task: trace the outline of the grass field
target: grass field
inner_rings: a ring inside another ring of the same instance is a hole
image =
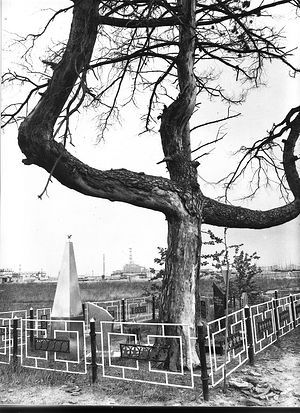
[[[56,282],[44,282],[40,283],[9,283],[0,285],[0,311],[29,309],[30,307],[37,308],[52,307],[56,286]],[[80,288],[81,298],[83,302],[90,301],[94,301],[118,299],[143,296],[148,291],[150,292],[150,285],[149,281],[130,282],[124,281],[101,281],[97,282],[84,282],[80,283]]]
[[[22,309],[52,307],[56,286],[56,282],[43,282],[41,283],[12,283],[0,284],[0,311],[15,310]],[[92,301],[110,300],[142,296],[148,291],[150,295],[151,288],[150,281],[138,281],[134,282],[122,281],[100,281],[94,282],[81,282],[80,285],[81,298],[83,302]],[[293,290],[300,288],[300,278],[290,278],[283,275],[273,278],[266,278],[262,275],[256,278],[258,290],[265,291],[274,289],[283,290],[289,288]],[[201,292],[203,296],[212,295],[212,280],[208,279],[201,279]]]

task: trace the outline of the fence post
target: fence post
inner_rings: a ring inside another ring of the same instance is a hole
[[[205,348],[205,341],[206,335],[204,331],[204,326],[202,325],[198,325],[197,330],[197,336],[199,347],[200,360],[201,374],[202,385],[203,393],[203,397],[205,401],[209,401],[209,392],[208,381],[209,377],[207,371],[206,355]]]
[[[83,318],[85,321],[85,303],[82,303]],[[87,319],[86,321],[88,321]]]
[[[13,321],[13,350],[12,348],[13,367],[14,371],[16,371],[18,360],[17,356],[18,348],[18,318],[15,316],[12,321]]]
[[[92,383],[96,383],[95,382],[97,378],[97,371],[96,352],[96,339],[95,324],[95,320],[93,317],[90,321],[90,330],[91,350],[91,357],[92,377]]]
[[[278,304],[277,299],[278,301],[278,292],[276,289],[274,293],[275,298],[273,298],[273,307],[275,322],[276,333],[277,339],[277,344],[279,344],[279,327],[280,329],[279,323],[277,310]]]
[[[247,304],[244,308],[245,313],[246,329],[247,338],[248,348],[249,363],[253,366],[254,364],[254,349],[253,344],[252,325],[252,320],[250,314],[250,309],[248,305]]]
[[[290,294],[290,298],[291,308],[293,323],[294,329],[296,328],[296,317],[295,308],[293,296],[294,295]]]
[[[126,299],[122,298],[122,305],[121,303],[122,307],[122,322],[125,322],[126,321],[125,306],[125,300]]]
[[[153,293],[152,298],[152,319],[154,322],[156,318],[155,309],[155,304],[156,306],[155,300],[155,296]]]
[[[29,324],[30,334],[29,333],[30,337],[30,345],[32,349],[33,346],[33,339],[34,335],[33,332],[34,334],[33,328],[34,330],[34,323],[33,318],[34,320],[33,308],[31,307],[29,311],[29,316],[30,320]]]

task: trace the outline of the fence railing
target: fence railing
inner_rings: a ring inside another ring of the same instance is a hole
[[[254,354],[258,353],[266,348],[277,340],[276,329],[276,325],[274,307],[274,300],[269,301],[256,305],[250,307],[251,324],[254,350]]]
[[[300,293],[299,293],[292,296],[293,304],[293,313],[295,321],[294,323],[294,327],[298,326],[300,323]]]
[[[224,375],[229,375],[242,365],[249,360],[248,353],[248,348],[246,328],[246,323],[245,310],[242,309],[228,315],[227,353],[225,358],[224,352],[225,346],[225,316],[207,323],[207,333],[209,358],[211,385],[214,386],[224,380]]]
[[[194,379],[191,359],[191,350],[190,329],[187,325],[181,324],[159,323],[118,322],[113,324],[107,321],[101,323],[101,330],[96,333],[96,360],[97,366],[101,367],[101,376],[130,381],[144,382],[150,384],[157,384],[175,387],[190,388],[194,388]],[[172,347],[178,352],[176,365],[171,368],[166,362],[170,357]]]
[[[115,310],[115,317],[109,321],[97,320],[88,320],[89,314],[86,306],[85,320],[56,320],[50,318],[50,309],[26,310],[0,313],[0,364],[20,365],[27,368],[50,370],[78,374],[86,374],[91,370],[92,382],[96,381],[98,375],[115,379],[186,388],[195,388],[202,380],[203,396],[208,401],[208,384],[213,387],[219,384],[227,377],[247,362],[253,365],[255,355],[267,348],[300,324],[300,294],[294,294],[286,297],[274,298],[266,302],[244,308],[229,314],[227,322],[225,316],[198,327],[197,332],[185,324],[158,323],[153,319],[156,314],[155,300],[151,297],[144,297],[95,303],[111,314]],[[193,361],[198,358],[201,362],[200,366],[194,366]],[[146,323],[142,317],[148,317]]]
[[[156,295],[152,295],[148,296],[140,297],[117,299],[118,300],[98,301],[88,302],[84,303],[84,309],[85,319],[88,324],[90,319],[89,308],[89,303],[103,308],[109,312],[112,316],[116,322],[121,322],[130,321],[139,322],[153,320],[158,316],[158,301]]]

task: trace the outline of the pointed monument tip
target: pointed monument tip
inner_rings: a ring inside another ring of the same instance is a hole
[[[67,239],[70,240],[72,236],[72,234],[68,235],[67,234]]]

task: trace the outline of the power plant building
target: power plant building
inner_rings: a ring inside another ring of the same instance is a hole
[[[134,263],[132,257],[132,250],[130,247],[129,252],[129,263],[124,265],[122,270],[119,270],[113,271],[110,278],[113,280],[125,280],[132,281],[149,279],[150,277],[150,272],[147,268]]]

